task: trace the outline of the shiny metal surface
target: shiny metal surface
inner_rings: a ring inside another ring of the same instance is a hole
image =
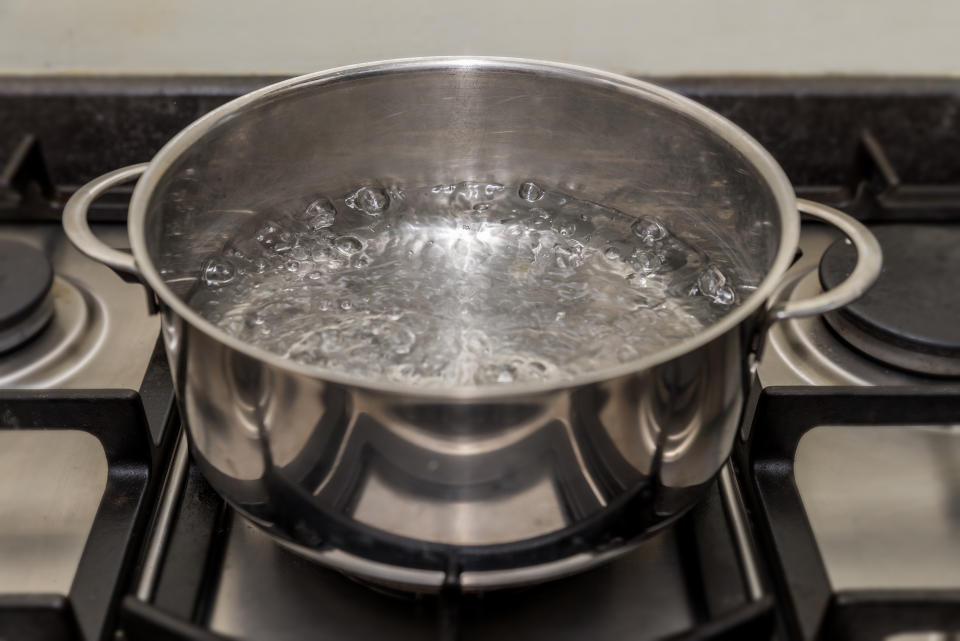
[[[0,355],[0,388],[138,388],[145,372],[159,333],[159,319],[149,314],[142,287],[124,282],[108,268],[84,256],[67,240],[61,227],[54,225],[5,224],[0,227],[0,237],[18,240],[42,249],[50,259],[56,274],[51,292],[53,308],[52,318],[36,337],[12,351]],[[97,235],[110,245],[122,247],[128,244],[126,229],[113,225],[97,226]]]
[[[107,482],[107,460],[100,442],[89,433],[67,430],[35,431],[0,430],[0,564],[0,594],[67,594],[72,582]]]
[[[736,330],[697,351],[649,371],[591,386],[508,399],[501,402],[443,402],[348,388],[263,368],[182,322],[169,322],[178,366],[178,389],[188,417],[194,456],[212,485],[271,532],[320,551],[316,558],[345,571],[384,582],[380,567],[373,570],[356,557],[386,564],[383,550],[408,550],[408,568],[431,571],[434,586],[443,573],[438,561],[449,544],[485,546],[487,562],[518,564],[516,575],[504,571],[496,575],[505,584],[529,580],[522,570],[525,557],[538,558],[537,566],[575,556],[575,562],[550,566],[564,573],[599,563],[607,557],[591,553],[610,533],[580,531],[584,524],[610,517],[636,494],[649,492],[618,549],[626,550],[628,541],[684,512],[721,466],[732,443],[742,405],[741,366],[744,347]],[[552,559],[544,536],[581,540],[558,548]],[[463,561],[464,582],[485,564],[478,559]],[[357,541],[380,540],[372,549],[354,547]],[[323,545],[332,530],[341,532],[334,545]],[[410,581],[402,572],[388,583]],[[347,554],[326,554],[330,548]]]
[[[770,307],[769,314],[771,322],[783,321],[792,318],[815,316],[838,309],[862,296],[874,283],[880,274],[882,259],[882,253],[879,243],[866,227],[854,219],[835,209],[817,203],[800,199],[797,206],[801,212],[815,217],[840,230],[855,247],[857,252],[857,262],[853,271],[845,281],[828,291],[822,292],[810,298],[790,298],[779,300]]]
[[[78,189],[64,206],[62,217],[63,227],[68,237],[75,246],[83,247],[86,255],[116,271],[139,277],[134,258],[130,253],[120,251],[101,241],[92,231],[87,221],[87,211],[91,203],[110,188],[138,177],[147,169],[147,162],[122,168],[101,176]]]
[[[796,483],[834,590],[936,588],[960,588],[960,425],[942,426],[819,426],[803,436],[797,450],[794,467]]]
[[[423,640],[437,637],[437,611],[429,598],[403,598],[384,594],[284,550],[258,528],[238,516],[233,520],[208,624],[213,631],[239,639],[300,640],[306,638]],[[613,563],[570,579],[501,594],[462,597],[462,639],[519,638],[532,641],[546,641],[562,637],[652,640],[679,633],[695,622],[681,568],[684,546],[667,532],[645,541],[640,547]]]
[[[185,433],[181,434],[164,484],[159,510],[151,534],[137,587],[136,596],[143,601],[148,601],[153,597],[162,559],[165,552],[176,506],[180,499],[187,472],[189,461],[189,449]]]
[[[660,88],[616,75],[564,65],[500,59],[414,59],[343,68],[282,82],[229,103],[185,129],[155,157],[135,189],[129,223],[136,268],[160,299],[165,342],[194,457],[211,484],[245,515],[292,547],[335,567],[369,579],[420,589],[457,559],[462,585],[485,589],[538,581],[598,564],[683,513],[696,501],[728,457],[744,400],[747,355],[764,320],[764,305],[793,258],[799,225],[792,190],[776,163],[749,136],[705,108]],[[281,358],[229,336],[192,312],[183,298],[196,281],[200,262],[260,205],[309,191],[342,192],[359,181],[423,185],[466,180],[509,183],[526,177],[629,212],[654,211],[673,229],[695,240],[715,261],[758,276],[754,295],[701,334],[650,356],[570,381],[442,388],[364,380]],[[76,219],[104,182],[89,187],[70,210]],[[809,312],[838,298],[828,295],[791,313]],[[116,181],[141,171],[134,166],[111,175]],[[91,239],[74,235],[81,247]]]
[[[755,601],[761,599],[764,595],[763,585],[742,497],[733,468],[733,463],[728,461],[721,470],[719,477],[719,486],[726,513],[730,523],[739,560],[743,569],[746,585],[746,589],[750,599]]]
[[[772,325],[766,334],[766,342],[758,370],[760,381],[764,386],[787,385],[895,385],[929,384],[934,380],[895,369],[865,356],[839,339],[821,317],[789,319]],[[776,295],[803,298],[817,295],[822,290],[816,270],[821,257],[828,247],[841,236],[836,230],[820,225],[804,225],[799,244],[802,256],[785,275],[783,290]]]

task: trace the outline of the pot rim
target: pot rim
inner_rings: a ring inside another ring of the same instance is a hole
[[[576,65],[518,58],[463,56],[395,59],[345,66],[299,76],[266,86],[230,101],[199,118],[170,139],[153,158],[134,190],[129,210],[128,227],[133,256],[143,277],[165,306],[206,336],[250,357],[293,374],[373,391],[442,400],[482,400],[537,394],[578,387],[643,371],[691,352],[733,329],[755,312],[771,297],[791,263],[798,243],[800,218],[792,185],[777,162],[756,140],[732,122],[708,108],[665,88],[618,74]],[[574,378],[549,381],[467,386],[431,387],[353,376],[332,369],[300,363],[235,338],[202,317],[166,285],[148,254],[144,226],[148,204],[158,183],[165,173],[189,147],[224,119],[259,100],[304,85],[316,86],[345,79],[411,71],[445,71],[470,68],[489,70],[543,72],[555,77],[570,79],[610,88],[667,106],[697,121],[741,153],[767,182],[777,203],[781,233],[775,259],[756,290],[734,310],[698,334],[668,347],[629,362],[583,374]]]

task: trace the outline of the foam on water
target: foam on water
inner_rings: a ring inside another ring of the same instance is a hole
[[[206,318],[238,338],[294,360],[357,376],[439,386],[467,385],[568,378],[635,359],[693,335],[725,314],[739,299],[738,284],[655,217],[635,217],[526,182],[512,186],[465,182],[422,189],[362,186],[339,198],[318,197],[304,209],[276,209],[261,215],[204,262],[190,304]]]

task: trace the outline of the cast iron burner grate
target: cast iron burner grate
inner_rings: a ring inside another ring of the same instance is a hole
[[[956,280],[960,272],[960,226],[944,224],[896,224],[892,225],[874,225],[872,229],[883,250],[883,269],[877,282],[865,296],[839,311],[827,315],[826,321],[844,341],[872,358],[893,366],[923,374],[942,376],[960,376],[960,292]],[[856,254],[852,246],[839,240],[826,251],[820,265],[820,281],[825,288],[835,287],[853,270]]]
[[[899,426],[910,425],[922,430],[925,425],[956,424],[960,419],[960,392],[955,386],[907,387],[769,387],[760,392],[754,412],[746,417],[743,433],[750,439],[738,445],[734,456],[745,479],[743,486],[776,592],[779,613],[793,641],[880,641],[920,631],[943,633],[944,637],[960,633],[960,591],[947,589],[924,589],[834,590],[794,478],[794,457],[802,436],[817,426],[853,426],[867,431],[883,425]]]
[[[176,434],[176,412],[173,405],[173,391],[164,351],[158,341],[139,390],[0,390],[0,430],[78,430],[94,436],[103,448],[108,467],[106,486],[68,594],[0,594],[0,639],[23,641],[90,641],[112,638],[118,603],[137,556],[141,537],[146,529],[159,479],[158,470],[167,459]]]
[[[707,499],[670,528],[610,564],[582,574],[527,588],[481,594],[462,593],[454,566],[441,593],[400,598],[378,591],[289,553],[236,515],[210,487],[187,457],[185,439],[178,448],[136,590],[123,601],[119,622],[127,640],[220,641],[237,638],[424,639],[448,641],[496,638],[549,639],[716,641],[723,639],[770,639],[774,623],[773,597],[765,591],[732,472],[728,468]],[[224,630],[224,611],[233,628]],[[236,600],[245,593],[253,600]]]

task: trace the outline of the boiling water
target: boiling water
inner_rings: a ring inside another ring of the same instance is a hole
[[[362,187],[340,198],[319,197],[307,206],[286,207],[261,215],[226,244],[222,252],[205,260],[191,304],[201,315],[238,338],[294,360],[356,376],[439,386],[484,384],[567,378],[638,358],[693,335],[725,314],[743,294],[736,282],[655,218],[635,218],[610,208],[572,198],[530,182],[510,186],[467,182],[422,189]]]

